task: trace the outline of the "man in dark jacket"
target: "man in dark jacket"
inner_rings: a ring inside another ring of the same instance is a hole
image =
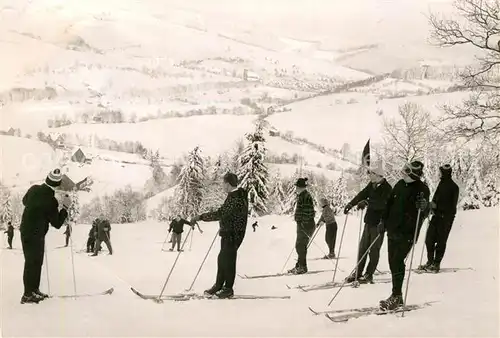
[[[95,235],[97,232],[97,226],[96,221],[94,221],[88,234],[88,239],[86,245],[87,249],[87,253],[90,253],[94,251],[94,248],[96,239]]]
[[[221,248],[218,257],[217,275],[215,284],[209,289],[204,292],[208,295],[215,295],[220,298],[231,298],[234,294],[233,287],[236,274],[236,270],[237,252],[245,236],[248,219],[249,206],[248,205],[248,195],[247,191],[241,188],[237,188],[238,184],[238,177],[232,173],[227,173],[223,178],[223,188],[227,193],[227,197],[223,204],[218,210],[193,217],[191,223],[201,220],[206,222],[219,221],[219,234],[221,238]]]
[[[353,207],[357,205],[359,209],[364,209],[367,205],[367,210],[364,219],[365,225],[359,245],[359,249],[357,258],[358,266],[357,271],[347,278],[346,282],[350,283],[355,281],[357,276],[358,281],[362,283],[373,283],[373,275],[376,270],[380,256],[380,250],[382,246],[384,238],[384,230],[380,223],[385,212],[392,189],[391,185],[385,180],[382,165],[378,165],[373,167],[368,171],[371,182],[346,205],[344,212],[346,215]],[[365,253],[370,247],[369,262],[364,275],[362,274],[367,260]],[[361,261],[359,259],[365,255]]]
[[[412,163],[405,165],[402,172],[404,178],[397,182],[392,191],[388,201],[383,224],[387,228],[389,265],[392,276],[392,293],[390,297],[385,300],[380,301],[380,307],[385,310],[391,310],[403,305],[402,288],[405,275],[405,259],[413,246],[415,235],[417,240],[423,222],[429,212],[429,200],[430,192],[428,187],[421,179],[423,172],[423,163],[419,161],[413,161]]]
[[[169,233],[173,231],[172,237],[172,247],[168,250],[172,252],[176,244],[177,246],[177,251],[181,251],[181,243],[183,230],[183,226],[186,225],[190,225],[193,231],[194,229],[194,225],[193,225],[188,221],[184,219],[179,216],[176,216],[172,222],[170,223],[169,232],[168,230]],[[198,229],[202,234],[203,232],[198,225]]]
[[[11,223],[9,220],[7,230],[3,232],[6,233],[7,233],[7,237],[9,248],[10,249],[12,249],[12,243],[14,235],[14,228]]]
[[[23,278],[24,286],[24,293],[21,299],[21,303],[36,303],[49,296],[39,291],[44,254],[45,236],[49,229],[49,223],[54,227],[58,229],[63,225],[68,215],[68,209],[71,204],[69,196],[65,195],[62,200],[62,209],[59,211],[59,205],[55,195],[55,189],[61,185],[62,174],[58,168],[48,174],[44,184],[31,186],[23,198],[24,210],[20,227],[21,239],[25,261]]]
[[[96,230],[94,234],[96,239],[94,246],[94,253],[90,256],[97,256],[101,246],[101,242],[105,243],[111,256],[113,252],[112,246],[110,240],[110,236],[111,226],[109,221],[102,215],[93,222],[96,224]]]
[[[297,193],[298,195],[296,208],[294,218],[297,225],[297,231],[295,248],[298,256],[297,262],[294,268],[290,269],[287,273],[296,274],[302,274],[307,273],[307,248],[312,235],[313,235],[315,228],[315,216],[314,201],[311,195],[307,189],[307,178],[299,178],[295,184]]]
[[[422,268],[429,271],[435,272],[439,272],[441,262],[444,256],[447,242],[457,210],[457,206],[459,195],[459,188],[452,178],[452,167],[448,164],[439,168],[441,177],[430,206],[433,215],[428,228],[426,237],[427,263]]]

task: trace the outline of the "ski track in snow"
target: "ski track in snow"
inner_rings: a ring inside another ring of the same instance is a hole
[[[475,269],[435,275],[412,275],[407,304],[437,301],[433,306],[409,312],[402,318],[396,315],[370,316],[351,320],[347,323],[333,323],[323,316],[313,316],[307,306],[319,311],[327,309],[326,305],[337,289],[308,292],[287,289],[285,285],[318,284],[331,280],[332,273],[250,280],[236,279],[235,290],[236,294],[271,295],[291,295],[291,300],[194,300],[183,302],[164,301],[163,305],[139,298],[130,291],[130,285],[146,295],[159,293],[177,253],[160,251],[169,224],[150,221],[136,224],[114,225],[112,233],[114,255],[109,257],[104,246],[103,253],[94,259],[79,251],[84,247],[89,225],[79,225],[74,228],[75,273],[77,293],[97,293],[114,286],[114,294],[76,299],[49,299],[37,305],[21,305],[23,257],[20,250],[19,232],[15,233],[14,250],[5,250],[6,242],[2,243],[1,260],[1,278],[2,336],[227,336],[373,336],[375,327],[377,336],[399,336],[403,333],[419,336],[495,336],[498,331],[498,208],[458,213],[442,267],[471,267]],[[259,220],[260,227],[257,232],[248,231],[238,257],[238,273],[252,275],[279,272],[295,240],[295,225],[290,217],[268,216]],[[168,295],[183,292],[190,284],[217,229],[217,223],[200,223],[205,234],[195,233],[192,251],[187,243],[164,293]],[[60,295],[73,294],[73,287],[70,248],[59,248],[64,242],[63,230],[51,229],[47,237],[48,259],[51,293]],[[376,284],[344,288],[332,305],[331,310],[373,306],[390,294],[391,284]],[[338,281],[345,277],[354,265],[359,219],[351,215],[348,223],[341,256],[346,258],[339,261]],[[201,292],[212,285],[215,274],[218,246],[217,240],[192,291]],[[332,269],[332,261],[309,260],[309,270]],[[386,240],[382,248],[378,270],[388,270]],[[416,247],[414,263],[418,265],[423,241],[422,235]],[[316,245],[310,247],[309,259],[323,255]],[[47,292],[46,263],[42,275],[42,290]],[[327,248],[321,233],[315,238],[320,247]],[[295,254],[287,266],[294,265]],[[270,230],[271,225],[279,226],[277,230]]]

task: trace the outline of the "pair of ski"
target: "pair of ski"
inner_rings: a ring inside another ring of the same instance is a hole
[[[335,271],[332,269],[326,269],[324,270],[315,270],[300,274],[296,274],[288,272],[272,274],[254,275],[242,275],[238,274],[239,277],[243,279],[256,279],[269,278],[287,276],[296,276],[307,275],[316,274],[324,272],[328,272]]]
[[[81,294],[71,295],[49,295],[48,299],[49,298],[74,298],[91,297],[105,295],[110,295],[114,292],[114,288],[110,288],[102,292],[94,293]]]
[[[229,298],[219,298],[216,296],[210,296],[205,294],[193,293],[189,293],[170,295],[162,295],[161,297],[153,295],[144,294],[135,289],[131,286],[131,291],[138,296],[143,299],[148,300],[152,300],[158,303],[163,303],[164,300],[178,301],[199,300],[213,299],[228,300],[247,300],[270,299],[290,299],[290,296],[275,296],[253,295],[234,295]]]
[[[402,306],[397,308],[393,310],[385,310],[380,307],[365,307],[349,309],[334,310],[316,311],[309,307],[309,310],[315,315],[323,315],[331,321],[334,322],[347,322],[348,320],[373,315],[381,315],[394,314],[403,312],[408,312],[424,308],[431,305],[436,302],[434,301],[418,304],[408,305],[404,307]]]
[[[356,284],[353,282],[327,282],[327,283],[308,285],[303,285],[291,286],[286,284],[287,289],[298,289],[304,292],[333,289],[333,288],[350,286],[354,287]],[[360,285],[367,284],[391,283],[393,281],[389,278],[385,278],[383,279],[378,279],[371,282],[360,282]]]

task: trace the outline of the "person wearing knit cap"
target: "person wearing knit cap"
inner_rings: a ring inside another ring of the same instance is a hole
[[[326,198],[320,198],[320,204],[322,209],[322,213],[320,218],[317,223],[317,227],[321,225],[321,223],[325,223],[326,230],[325,233],[325,241],[327,244],[329,250],[329,254],[324,257],[324,259],[332,259],[336,257],[334,252],[335,246],[338,227],[335,217],[335,213],[332,209],[329,202]]]
[[[311,195],[307,189],[307,178],[299,178],[296,182],[297,201],[294,218],[297,225],[297,234],[295,247],[298,257],[295,267],[289,270],[288,273],[295,274],[303,274],[307,272],[307,248],[312,235],[313,235],[315,228],[315,214],[314,201]]]
[[[396,183],[389,197],[387,204],[386,212],[383,218],[383,224],[387,230],[388,244],[388,257],[392,278],[392,292],[390,297],[380,301],[380,307],[384,310],[393,310],[403,305],[402,288],[405,275],[405,260],[411,249],[414,244],[414,240],[415,234],[417,239],[423,222],[429,213],[429,200],[430,192],[428,186],[421,180],[423,173],[423,163],[419,161],[413,161],[403,167],[401,173],[403,178]]]
[[[365,226],[359,243],[357,260],[359,264],[356,271],[346,278],[346,282],[351,283],[357,280],[361,283],[372,283],[374,274],[378,264],[380,256],[380,250],[382,246],[384,238],[384,229],[382,219],[387,207],[387,203],[392,190],[391,186],[384,177],[383,166],[379,163],[369,168],[368,173],[371,182],[351,200],[345,208],[344,213],[347,214],[355,205],[359,209],[367,209],[364,219]],[[369,261],[364,276],[363,272],[367,259],[366,251],[369,251]]]
[[[233,290],[236,274],[237,252],[244,239],[247,227],[249,210],[248,191],[242,188],[238,188],[238,178],[236,174],[232,173],[226,173],[223,178],[223,188],[227,194],[225,201],[219,209],[212,212],[208,212],[198,216],[194,216],[190,221],[193,226],[199,220],[206,222],[219,221],[219,235],[221,238],[221,246],[217,261],[217,271],[215,284],[209,289],[203,292],[208,296],[215,296],[219,298],[230,298],[234,296],[234,290]]]
[[[457,210],[459,194],[459,188],[452,178],[452,170],[451,165],[447,164],[439,168],[440,174],[440,181],[434,194],[430,207],[433,215],[429,224],[426,237],[427,263],[419,268],[433,272],[439,272],[441,262],[444,256],[447,242]]]
[[[24,206],[20,228],[22,246],[25,260],[23,277],[24,289],[24,293],[21,299],[21,303],[37,303],[49,296],[39,291],[39,289],[44,255],[45,237],[49,229],[49,224],[58,229],[62,227],[68,215],[68,209],[71,204],[71,200],[67,194],[62,199],[62,209],[59,211],[59,204],[55,196],[55,190],[61,185],[62,175],[60,169],[55,169],[48,174],[43,184],[31,186],[23,197],[22,202]]]

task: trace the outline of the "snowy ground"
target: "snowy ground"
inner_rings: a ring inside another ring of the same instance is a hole
[[[427,301],[439,301],[431,307],[407,313],[404,319],[393,315],[355,319],[343,324],[332,323],[322,316],[312,316],[307,307],[323,309],[333,294],[333,290],[317,291],[305,293],[287,289],[284,285],[311,284],[325,282],[331,279],[332,273],[250,280],[237,279],[235,289],[237,294],[290,295],[290,300],[250,300],[167,302],[160,304],[140,299],[128,289],[131,285],[145,293],[159,293],[177,253],[160,251],[168,225],[151,222],[126,225],[113,225],[112,236],[115,252],[112,257],[105,254],[93,259],[78,251],[84,247],[89,225],[75,227],[74,255],[77,293],[98,292],[114,286],[115,291],[112,295],[76,299],[49,299],[37,305],[20,305],[23,258],[17,231],[13,251],[5,250],[6,242],[2,243],[1,260],[1,280],[2,336],[227,336],[498,336],[498,209],[486,209],[458,214],[442,267],[471,267],[475,269],[436,275],[420,275],[412,274],[408,302],[412,304]],[[259,227],[255,233],[249,230],[239,253],[238,272],[245,274],[275,273],[280,270],[294,242],[295,226],[289,217],[270,216],[259,220]],[[180,292],[189,286],[217,229],[216,223],[200,223],[205,231],[202,236],[196,231],[191,251],[188,242],[165,292],[171,294]],[[59,247],[65,243],[62,231],[51,229],[47,242],[51,292],[55,294],[71,294],[73,290],[70,249]],[[377,305],[379,300],[390,295],[390,284],[365,285],[357,289],[345,288],[331,306],[337,309]],[[359,220],[355,214],[349,218],[339,268],[338,280],[346,276],[353,267],[355,256]],[[322,230],[310,251],[309,270],[333,268],[333,261],[315,260],[326,249]],[[212,285],[215,274],[217,251],[213,250],[194,287],[197,292]],[[388,270],[386,241],[383,246],[379,270]],[[422,245],[422,236],[414,256],[418,264]],[[48,291],[45,269],[42,278],[42,291]],[[338,218],[339,225],[343,224],[344,216]],[[276,225],[279,229],[271,230],[271,225]]]

